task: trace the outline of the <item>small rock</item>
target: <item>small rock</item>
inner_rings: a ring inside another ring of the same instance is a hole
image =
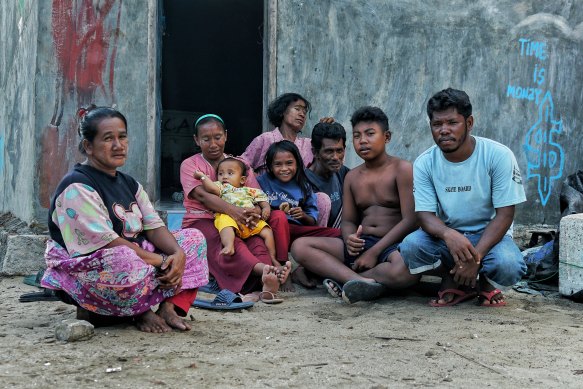
[[[436,353],[434,352],[436,351],[430,350],[426,352],[425,355],[427,357],[431,357],[435,356]]]
[[[63,321],[56,327],[55,332],[55,337],[59,340],[69,342],[71,342],[90,339],[94,334],[94,326],[85,320],[68,319]]]
[[[479,338],[478,337],[478,334],[472,334],[472,338],[475,339]]]

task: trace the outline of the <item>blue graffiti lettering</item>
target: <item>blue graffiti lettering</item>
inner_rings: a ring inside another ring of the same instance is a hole
[[[530,39],[523,38],[519,39],[520,47],[520,56],[534,56],[539,59],[543,61],[547,59],[546,46],[546,42],[531,41]]]
[[[544,90],[537,88],[525,87],[508,84],[507,88],[507,92],[506,96],[511,97],[517,99],[523,99],[533,101],[538,105],[540,96]]]
[[[562,119],[556,120],[554,116],[554,105],[551,93],[548,90],[538,108],[538,120],[529,130],[526,135],[524,147],[527,159],[527,179],[533,178],[537,180],[538,188],[538,192],[543,206],[546,206],[552,190],[553,182],[561,178],[563,174],[564,162],[564,151],[560,144],[557,142],[556,137],[562,133]]]

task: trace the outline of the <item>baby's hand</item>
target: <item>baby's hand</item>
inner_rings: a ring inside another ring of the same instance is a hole
[[[268,207],[264,208],[263,208],[261,212],[261,219],[265,221],[269,219],[270,215],[270,213],[271,209]]]
[[[203,178],[204,176],[205,178],[205,174],[198,170],[197,169],[194,173],[194,178],[199,180]]]

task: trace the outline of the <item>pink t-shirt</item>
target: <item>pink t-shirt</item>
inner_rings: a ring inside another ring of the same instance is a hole
[[[250,166],[258,172],[265,172],[265,159],[268,148],[274,143],[284,140],[284,139],[278,127],[273,130],[263,133],[255,138],[240,157],[249,163]],[[298,136],[294,143],[299,149],[305,167],[309,166],[313,160],[312,147],[310,138],[302,137]]]
[[[202,185],[201,181],[194,178],[194,174],[197,169],[206,175],[213,181],[217,181],[216,171],[208,161],[203,157],[202,153],[198,153],[182,162],[180,169],[180,178],[184,193],[184,199],[183,204],[186,210],[183,220],[182,226],[188,226],[188,219],[214,219],[214,212],[210,210],[197,200],[189,197],[189,195],[197,186]],[[260,188],[252,169],[248,166],[247,179],[245,186],[255,188]]]

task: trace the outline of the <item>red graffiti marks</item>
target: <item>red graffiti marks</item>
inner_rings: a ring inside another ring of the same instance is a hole
[[[114,70],[121,13],[121,0],[52,0],[52,19],[53,41],[58,70],[56,81],[56,96],[51,124],[44,129],[39,165],[40,169],[40,202],[42,206],[48,208],[50,204],[50,197],[60,180],[74,162],[80,159],[76,146],[78,140],[74,115],[78,108],[96,102],[96,96],[99,92],[99,100],[115,101],[114,88]],[[71,119],[65,122],[62,129],[61,122],[66,105],[71,112]],[[117,14],[113,13],[116,8]]]

